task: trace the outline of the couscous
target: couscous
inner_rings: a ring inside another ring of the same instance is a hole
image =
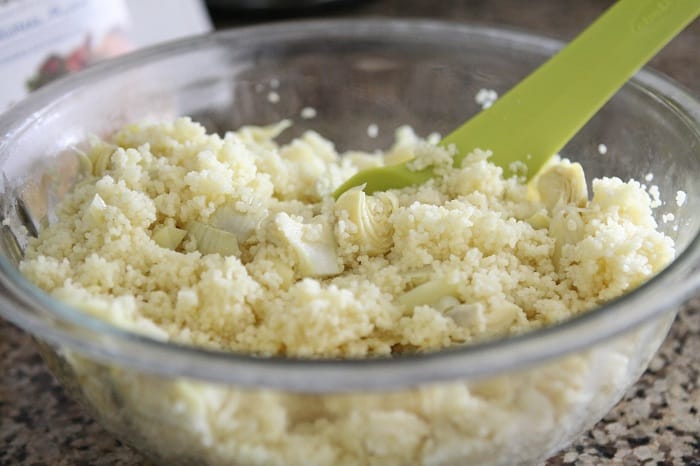
[[[557,160],[529,186],[501,177],[501,170],[488,162],[488,151],[471,154],[460,168],[451,169],[449,152],[419,140],[409,128],[400,128],[395,146],[385,154],[337,154],[332,143],[312,131],[281,147],[273,141],[287,123],[261,128],[247,127],[220,137],[185,118],[169,123],[127,126],[109,142],[95,142],[85,159],[89,172],[60,206],[57,222],[47,227],[31,245],[21,266],[22,272],[52,295],[126,328],[158,338],[221,349],[267,355],[353,357],[386,356],[399,351],[427,351],[525,331],[551,324],[596,306],[639,285],[673,259],[673,241],[656,230],[651,199],[638,183],[611,178],[594,180],[591,201],[580,164]],[[442,163],[442,175],[425,185],[368,196],[356,188],[335,201],[328,195],[340,182],[361,168],[415,157],[417,166]]]
[[[337,153],[332,143],[311,131],[285,145],[274,142],[288,124],[245,128],[219,137],[186,117],[172,122],[128,125],[107,141],[95,140],[83,156],[83,178],[59,205],[56,218],[29,246],[20,268],[27,277],[56,298],[121,327],[162,340],[264,356],[364,358],[430,351],[530,331],[568,318],[630,291],[673,260],[674,241],[657,230],[652,208],[659,203],[639,182],[610,178],[592,180],[592,196],[580,165],[558,158],[528,185],[503,177],[485,150],[471,153],[460,167],[452,167],[449,152],[419,138],[408,128],[398,129],[396,142],[385,154]],[[509,377],[472,385],[458,383],[393,394],[328,396],[323,404],[305,396],[262,391],[258,393],[206,387],[185,381],[161,386],[131,373],[111,374],[74,361],[86,397],[97,407],[111,402],[100,394],[107,379],[123,404],[112,409],[134,415],[129,424],[147,442],[167,441],[212,464],[331,465],[500,464],[512,457],[509,440],[520,429],[532,430],[531,448],[546,449],[553,430],[565,431],[576,407],[594,403],[592,397],[607,399],[627,384],[629,355],[622,350],[601,355],[577,356],[523,376],[515,386]],[[358,169],[412,159],[417,167],[435,164],[437,177],[424,185],[368,195],[355,188],[334,201],[329,193]],[[605,387],[585,387],[592,371],[606,372]],[[174,428],[150,430],[142,412]],[[531,425],[532,408],[539,410],[540,427]]]

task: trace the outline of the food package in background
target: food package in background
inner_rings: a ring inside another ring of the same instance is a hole
[[[15,104],[31,92],[67,74],[78,71],[100,60],[118,55],[139,47],[179,37],[205,32],[211,29],[210,21],[200,0],[173,0],[178,6],[164,11],[161,0],[0,0],[0,71],[2,78],[0,89],[0,113]]]

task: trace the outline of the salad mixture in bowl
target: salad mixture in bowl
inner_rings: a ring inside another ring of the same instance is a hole
[[[3,314],[35,334],[53,371],[108,429],[162,464],[319,465],[383,465],[531,464],[552,454],[602,417],[642,372],[666,334],[678,304],[694,287],[689,271],[697,261],[700,223],[693,214],[697,186],[700,104],[653,73],[642,73],[601,111],[567,148],[527,184],[491,163],[488,147],[473,151],[455,168],[449,149],[435,145],[439,137],[478,108],[473,98],[482,87],[505,90],[555,50],[558,44],[523,34],[422,22],[351,21],[264,26],[194,39],[141,52],[44,89],[0,123],[10,142],[0,145],[0,165],[5,174],[0,276],[9,293]],[[333,199],[333,190],[360,169],[409,161],[418,169],[432,165],[436,177],[422,185],[368,194],[356,187]]]
[[[609,178],[595,179],[590,201],[582,166],[565,160],[552,162],[530,185],[502,177],[502,170],[489,162],[487,150],[470,154],[461,167],[453,168],[449,151],[421,140],[408,128],[400,128],[395,145],[385,154],[337,153],[332,142],[311,131],[281,146],[273,139],[286,128],[285,122],[268,127],[246,127],[224,135],[208,134],[203,126],[184,118],[172,122],[126,126],[108,142],[97,141],[83,157],[88,172],[57,208],[56,219],[31,242],[19,270],[58,299],[121,326],[160,339],[254,354],[305,357],[368,357],[437,349],[518,333],[555,323],[630,291],[670,262],[674,253],[673,240],[657,230],[651,207],[660,204],[638,182]],[[407,158],[437,166],[441,174],[429,184],[367,195],[358,186],[334,200],[330,193],[359,168],[401,162]]]

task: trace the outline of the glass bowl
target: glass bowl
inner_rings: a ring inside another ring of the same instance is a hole
[[[52,370],[107,429],[160,464],[313,465],[511,465],[536,463],[556,452],[600,419],[644,370],[666,334],[680,303],[696,290],[700,277],[692,272],[699,259],[700,145],[700,103],[669,80],[650,71],[639,72],[561,152],[583,164],[589,178],[605,175],[643,180],[651,172],[665,202],[656,212],[661,229],[676,240],[677,257],[669,267],[633,292],[562,324],[520,336],[435,353],[365,361],[264,359],[242,354],[222,353],[155,341],[120,330],[54,300],[26,281],[16,269],[25,245],[73,182],[79,167],[74,149],[92,134],[106,135],[130,121],[190,115],[217,132],[248,124],[269,124],[288,117],[295,121],[291,137],[311,127],[337,143],[339,150],[387,148],[398,125],[409,124],[420,134],[448,132],[480,109],[473,98],[481,87],[506,91],[560,47],[561,43],[518,32],[423,21],[362,20],[302,22],[238,29],[163,45],[108,62],[42,89],[0,118],[0,157],[3,225],[0,237],[0,278],[7,291],[0,297],[1,315],[33,334]],[[299,118],[305,106],[317,109],[315,119]],[[674,202],[678,190],[686,192],[686,203]],[[598,153],[599,143],[607,145],[607,154]],[[675,216],[672,222],[661,221],[668,212]]]

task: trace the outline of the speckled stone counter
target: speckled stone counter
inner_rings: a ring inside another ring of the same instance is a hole
[[[622,402],[604,419],[567,449],[548,461],[547,466],[578,465],[700,465],[700,297],[690,302],[680,314],[663,346],[645,374],[630,390]],[[0,320],[0,465],[66,465],[145,465],[145,461],[139,454],[115,440],[89,417],[81,407],[69,399],[47,370],[29,336],[7,323]],[[316,12],[322,16],[383,16],[440,18],[494,25],[499,24],[567,39],[574,35],[612,2],[605,0],[377,0],[349,4],[343,8]],[[700,20],[673,41],[651,64],[700,94]],[[217,12],[216,23],[219,28],[251,22],[237,13],[222,14]]]

